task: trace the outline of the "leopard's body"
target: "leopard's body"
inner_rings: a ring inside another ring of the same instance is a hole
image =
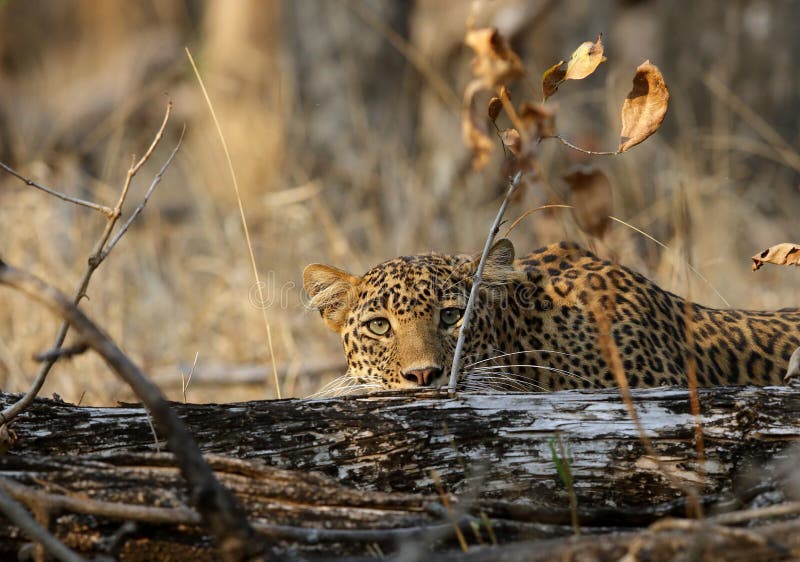
[[[492,249],[484,275],[484,284],[467,333],[462,378],[470,388],[545,390],[615,386],[615,379],[598,341],[598,314],[608,320],[629,386],[685,385],[690,358],[694,359],[699,385],[779,384],[794,350],[800,346],[800,308],[770,312],[713,309],[688,302],[628,268],[600,258],[574,244],[561,242],[516,260],[510,241],[500,241]],[[394,258],[357,277],[328,266],[310,265],[304,274],[304,287],[330,327],[340,333],[348,363],[348,375],[374,388],[392,389],[444,384],[452,362],[453,352],[477,262],[468,256],[433,254]]]

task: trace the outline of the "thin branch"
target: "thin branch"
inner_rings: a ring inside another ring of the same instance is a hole
[[[117,233],[111,240],[103,251],[100,257],[101,261],[107,256],[141,213],[148,202],[154,190],[159,184],[165,173],[171,164],[178,151],[180,150],[186,129],[184,125],[177,143],[170,155],[152,181],[142,200],[130,216]]]
[[[462,325],[457,342],[452,364],[448,387],[449,393],[455,393],[463,348],[471,319],[471,314],[477,300],[478,288],[482,280],[482,275],[488,255],[495,237],[497,233],[509,202],[519,185],[523,174],[519,172],[509,181],[509,188],[490,230],[474,277],[473,284],[464,314]]]
[[[86,559],[78,555],[61,542],[39,523],[18,503],[7,494],[5,490],[0,489],[0,509],[6,517],[22,530],[25,534],[42,545],[46,551],[56,558],[65,562],[86,562]]]
[[[183,476],[189,484],[191,499],[198,510],[226,560],[240,560],[250,555],[266,555],[263,542],[257,539],[254,531],[233,495],[221,485],[204,459],[194,439],[182,421],[175,413],[157,387],[143,375],[137,366],[79,309],[62,294],[33,275],[7,265],[0,261],[0,283],[14,288],[36,300],[64,318],[80,335],[83,340],[104,359],[111,369],[119,375],[132,389],[149,411],[159,432],[166,437],[168,445]]]
[[[77,205],[86,207],[100,212],[108,218],[112,217],[114,212],[110,207],[64,194],[54,190],[24,176],[9,166],[0,161],[0,168],[17,178],[27,185],[36,188],[60,199]]]
[[[248,226],[237,179],[228,147],[211,100],[201,76],[189,49],[186,46],[185,51],[197,79],[211,115],[221,142],[231,176],[237,201],[254,278],[258,292],[259,301],[266,333],[277,398],[282,399],[276,359],[274,351],[270,325],[267,316],[266,307],[263,303],[267,302],[263,294],[264,286],[261,282]]]
[[[129,169],[124,186],[117,203],[108,218],[106,225],[91,253],[72,301],[76,306],[86,294],[92,275],[108,255],[107,244],[114,228],[120,216],[122,207],[126,199],[130,183],[134,175],[149,158],[162,137],[171,113],[172,103],[170,100],[167,105],[162,123],[153,141],[143,157]],[[51,369],[59,357],[55,356],[44,361],[41,366],[28,392],[17,402],[0,412],[0,420],[6,424],[10,422],[21,412],[27,408],[40,391]],[[52,351],[60,349],[66,338],[69,328],[69,322],[62,322],[51,347]],[[174,154],[170,156],[169,163],[171,161]],[[161,174],[167,168],[162,168]],[[118,238],[113,241],[115,245]]]
[[[68,359],[83,353],[89,349],[88,345],[84,342],[79,342],[71,346],[53,349],[40,353],[34,355],[34,360],[38,362],[52,361],[56,361],[60,359]]]
[[[619,151],[594,151],[582,148],[578,146],[573,144],[565,139],[559,135],[551,135],[549,136],[544,136],[539,138],[539,141],[549,139],[556,139],[566,146],[574,150],[590,155],[609,156],[613,156],[621,154]]]

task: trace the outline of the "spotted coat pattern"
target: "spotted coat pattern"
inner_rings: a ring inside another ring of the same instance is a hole
[[[629,386],[686,385],[686,373],[693,359],[700,386],[779,384],[794,350],[800,345],[800,309],[765,312],[714,309],[688,302],[626,267],[602,259],[576,245],[564,242],[543,248],[514,261],[512,245],[505,240],[506,253],[493,251],[466,338],[463,383],[468,388],[490,388],[516,390],[545,390],[615,386],[615,379],[606,361],[608,350],[598,348],[599,314],[606,316]],[[444,384],[452,362],[453,350],[463,319],[449,326],[442,322],[442,310],[464,309],[477,263],[468,256],[428,254],[395,258],[373,268],[360,278],[326,266],[310,265],[304,274],[305,288],[329,325],[341,335],[351,377],[387,389]],[[375,319],[387,319],[389,328],[379,335],[369,329]],[[327,288],[329,297],[325,301],[313,300]],[[325,277],[316,268],[327,268]],[[431,375],[423,380],[420,371]]]

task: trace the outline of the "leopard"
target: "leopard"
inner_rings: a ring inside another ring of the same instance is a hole
[[[457,387],[463,390],[500,390],[529,392],[612,387],[624,384],[632,388],[688,385],[691,378],[699,386],[779,385],[794,351],[800,347],[800,308],[789,308],[771,312],[710,308],[690,301],[663,289],[640,273],[570,242],[553,243],[517,260],[512,242],[504,237],[492,244],[486,256],[469,321],[464,329],[466,303],[473,288],[480,258],[468,255],[431,253],[398,257],[379,264],[360,277],[329,265],[311,264],[303,271],[303,285],[311,308],[318,310],[327,326],[339,334],[347,362],[346,377],[357,387],[368,391],[440,387],[447,384],[460,331],[466,329]]]

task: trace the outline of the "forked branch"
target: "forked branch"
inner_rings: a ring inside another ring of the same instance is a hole
[[[153,180],[142,201],[112,240],[111,235],[121,215],[121,211],[126,199],[131,182],[143,165],[147,162],[162,138],[171,113],[172,102],[169,101],[161,125],[145,154],[129,168],[121,193],[114,208],[102,207],[101,211],[107,216],[106,226],[93,249],[72,300],[76,306],[85,295],[93,274],[141,212],[180,148],[183,134],[169,157]],[[50,350],[45,357],[29,390],[20,400],[0,413],[0,419],[4,425],[9,423],[32,402],[41,389],[51,369],[60,356],[58,352],[66,338],[70,326],[66,321],[60,326]],[[22,176],[0,163],[2,167],[28,184],[41,188],[36,182]],[[51,190],[44,188],[44,190],[66,200],[70,200]]]
[[[158,388],[144,376],[138,368],[107,335],[103,332],[80,310],[61,293],[34,276],[0,262],[0,284],[14,288],[46,306],[59,315],[78,332],[83,342],[103,357],[106,362],[133,390],[151,414],[157,430],[164,435],[182,473],[190,487],[190,496],[226,560],[241,560],[254,555],[264,553],[264,544],[258,538],[232,494],[221,485],[204,459],[194,439],[184,424],[170,407]]]

